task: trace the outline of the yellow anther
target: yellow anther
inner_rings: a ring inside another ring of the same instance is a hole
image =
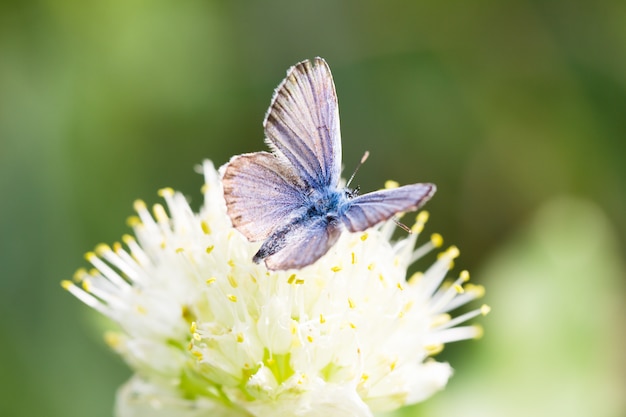
[[[484,330],[482,326],[478,325],[471,326],[474,327],[476,333],[475,333],[474,337],[475,339],[479,339],[483,337],[484,333]]]
[[[400,185],[397,181],[391,180],[387,180],[384,185],[385,189],[394,189],[399,187]]]
[[[112,251],[109,245],[102,243],[100,244],[98,244],[95,249],[95,253],[99,256],[103,256],[105,253],[110,252]]]
[[[391,362],[389,368],[390,366],[390,371],[393,371],[397,365],[397,359]]]
[[[96,277],[100,275],[100,271],[99,270],[95,268],[91,268],[90,270],[89,268],[88,274],[89,276]]]
[[[415,272],[408,280],[409,285],[414,285],[422,279],[424,275],[423,272]]]
[[[193,333],[192,335],[193,339],[197,341],[201,341],[202,339],[201,335],[198,333]]]
[[[269,366],[271,366],[275,364],[275,359],[271,357],[270,357],[266,360],[266,364]]]
[[[233,276],[229,275],[228,274],[227,278],[231,286],[231,287],[236,288],[238,287],[238,284],[236,280]]]
[[[145,202],[142,200],[139,199],[134,201],[133,206],[135,211],[138,212],[147,210],[147,208]]]
[[[459,249],[455,246],[451,246],[447,249],[446,253],[452,258],[457,258],[460,254],[460,253]]]
[[[350,308],[353,309],[357,306],[356,305],[353,299],[352,298],[348,298],[348,303]]]
[[[237,302],[237,296],[232,294],[228,294],[230,295],[227,295],[227,298],[232,302]]]
[[[138,305],[134,307],[137,312],[138,313],[142,315],[146,315],[147,313],[147,311],[144,306]]]
[[[242,334],[241,332],[237,334],[237,339],[236,339],[238,343],[242,343],[244,341],[244,337],[243,332]]]
[[[489,305],[483,304],[480,308],[481,313],[484,317],[485,316],[491,311],[491,307]]]
[[[296,279],[295,283],[296,285],[300,285],[304,284],[305,281],[302,279]]]
[[[211,229],[209,225],[205,220],[201,221],[201,226],[203,233],[208,235],[211,234]]]
[[[419,223],[415,222],[411,228],[411,233],[415,234],[419,234],[423,231],[424,227],[424,225],[423,223]]]
[[[118,253],[123,249],[121,243],[117,242],[114,242],[112,248],[115,253]]]
[[[320,324],[324,324],[326,321],[325,316],[324,318],[323,314],[320,313],[320,317],[319,318]]]
[[[178,248],[176,248],[175,252],[177,253],[175,254],[180,254],[184,252],[185,251],[184,248],[180,247]],[[164,245],[164,242],[163,243]]]
[[[335,266],[331,268],[331,271],[336,272],[338,272],[342,270],[342,267],[340,266]]]
[[[207,285],[209,285],[215,282],[216,280],[216,278],[215,277],[211,277],[209,278],[205,281]]]
[[[235,264],[234,260],[230,259],[227,262],[228,265],[232,268],[236,267],[235,266]]]
[[[192,334],[196,332],[197,328],[197,323],[194,321],[193,321],[190,326],[190,333],[192,333]]]
[[[475,295],[476,299],[484,296],[485,292],[485,288],[481,285],[466,284],[465,287],[466,291],[471,293]]]
[[[311,335],[309,335],[308,334],[307,339],[311,344],[314,340],[314,339]]]
[[[444,350],[444,345],[442,344],[434,344],[432,345],[427,345],[424,347],[426,351],[427,351],[430,356],[435,355],[439,353]]]
[[[202,361],[203,359],[203,354],[201,352],[197,351],[192,351],[191,353],[196,357],[198,361]]]
[[[362,382],[364,382],[368,380],[369,379],[369,375],[365,373],[363,373],[360,378]]]
[[[214,250],[214,245],[211,245],[206,248],[206,253],[209,254]]]
[[[435,248],[438,248],[442,246],[444,241],[443,242],[443,237],[438,233],[433,233],[430,238],[430,240],[432,244]]]
[[[90,251],[90,252],[85,253],[84,257],[87,261],[91,262],[94,258],[97,258],[97,256],[94,252]]]
[[[174,195],[174,191],[173,189],[169,187],[166,187],[161,189],[157,192],[159,196],[163,198],[168,197],[170,197]]]
[[[85,279],[81,282],[81,286],[84,291],[89,292],[90,292],[91,288],[91,283],[88,279]]]
[[[60,282],[63,289],[68,290],[73,286],[74,286],[73,282],[69,280],[64,280]]]
[[[431,323],[431,327],[434,328],[438,327],[444,324],[445,324],[451,320],[451,316],[447,313],[443,313],[438,315],[434,317]]]
[[[104,340],[107,345],[112,348],[115,349],[120,346],[121,340],[120,334],[111,331],[107,331],[104,335]]]
[[[128,234],[124,234],[122,237],[122,241],[128,246],[135,243],[136,241],[133,236],[132,236]]]
[[[367,240],[368,236],[368,233],[366,232],[364,232],[360,237],[361,240],[363,241]]]
[[[296,279],[296,274],[291,274],[293,275],[290,275],[287,281],[289,284],[293,284]]]
[[[352,329],[356,329],[356,325],[354,323],[350,322],[349,325]]]
[[[356,264],[356,256],[354,252],[351,252],[351,262],[353,265]]]
[[[425,210],[419,212],[416,217],[416,221],[419,223],[425,223],[428,221],[429,217],[429,212]]]
[[[127,217],[126,221],[126,225],[133,228],[138,227],[142,223],[139,217],[134,215]]]
[[[467,282],[470,280],[470,276],[469,271],[465,270],[464,270],[460,272],[459,278],[460,278],[462,282]]]
[[[397,288],[402,291],[404,290],[404,289],[403,285],[399,282],[397,284]]]
[[[84,268],[80,268],[78,269],[77,269],[73,276],[73,280],[76,282],[80,282],[87,274],[87,270]]]
[[[375,264],[374,263],[370,263],[367,267],[368,270],[371,271],[375,268]]]
[[[459,284],[455,284],[454,286],[454,290],[459,294],[463,294],[465,292],[464,288],[460,285]]]
[[[153,208],[153,213],[158,222],[162,223],[164,222],[168,222],[169,218],[167,213],[163,205],[159,204],[154,204],[152,210]]]
[[[379,274],[379,277],[378,277],[381,282],[385,282],[385,278],[384,278],[383,274]]]

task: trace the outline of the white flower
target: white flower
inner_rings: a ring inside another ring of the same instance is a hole
[[[65,280],[62,285],[82,301],[115,321],[121,329],[105,338],[136,373],[118,394],[116,409],[117,416],[371,416],[374,411],[390,410],[423,400],[444,387],[452,371],[449,365],[431,359],[445,343],[480,336],[480,327],[457,325],[488,310],[486,306],[452,319],[448,312],[482,295],[482,288],[465,283],[470,275],[464,270],[453,283],[442,284],[458,251],[454,246],[444,251],[430,268],[407,279],[407,269],[414,261],[442,243],[439,234],[415,250],[414,246],[428,216],[420,212],[411,234],[395,242],[389,241],[396,225],[391,221],[362,233],[344,233],[337,244],[316,263],[297,271],[270,272],[251,261],[259,243],[250,243],[232,227],[226,212],[219,175],[208,160],[203,167],[205,178],[205,205],[196,215],[181,194],[165,188],[160,193],[168,206],[154,205],[152,216],[142,201],[134,204],[139,217],[132,222],[136,237],[124,236],[125,249],[121,244],[101,245],[85,256],[95,269],[77,271],[76,280],[81,286]]]

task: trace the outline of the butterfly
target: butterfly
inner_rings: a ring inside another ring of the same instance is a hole
[[[402,212],[418,210],[434,193],[436,189],[434,184],[420,183],[358,195],[356,191],[340,187],[341,157],[341,143],[337,97],[331,72],[324,59],[317,57],[313,61],[305,60],[290,68],[285,78],[276,89],[263,123],[267,144],[273,152],[257,152],[234,156],[222,169],[222,180],[227,212],[234,227],[250,241],[264,241],[252,259],[256,263],[263,261],[269,270],[299,269],[313,263],[325,254],[338,240],[343,230],[354,232],[363,231]]]

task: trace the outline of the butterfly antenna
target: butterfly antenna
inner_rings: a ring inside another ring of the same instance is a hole
[[[369,151],[365,151],[365,152],[360,161],[356,167],[353,173],[348,181],[346,185],[346,188],[349,187],[350,183],[351,183],[362,164],[368,159],[369,155]]]
[[[412,230],[407,226],[399,221],[398,219],[394,218],[393,219],[394,223],[399,227],[405,231],[409,234],[412,234]]]

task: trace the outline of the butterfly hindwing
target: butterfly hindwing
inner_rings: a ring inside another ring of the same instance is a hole
[[[369,193],[355,198],[349,201],[349,207],[341,218],[343,223],[349,231],[353,232],[362,231],[390,218],[398,213],[412,211],[416,210],[424,204],[434,193],[436,189],[435,184],[419,183],[392,189],[387,189]]]
[[[256,263],[264,260],[268,270],[281,270],[304,267],[314,262],[326,253],[337,241],[341,233],[342,226],[336,219],[330,220],[325,217],[308,217],[304,216],[282,227],[272,234],[263,244],[253,259]]]
[[[223,171],[222,180],[228,213],[234,226],[245,235],[248,240],[255,241],[265,239],[276,229],[300,214],[303,210],[303,184],[299,177],[283,162],[274,155],[267,152],[257,152],[233,157]]]
[[[341,144],[337,96],[329,67],[322,58],[316,58],[312,61],[304,61],[289,69],[286,77],[276,90],[264,122],[264,126],[268,144],[276,152],[285,157],[308,185],[314,188],[334,186],[338,183],[341,165]]]

